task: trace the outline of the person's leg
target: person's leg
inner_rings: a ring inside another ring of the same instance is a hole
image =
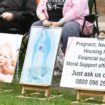
[[[61,37],[62,43],[62,50],[65,55],[65,51],[67,46],[68,37],[79,37],[80,35],[80,27],[79,23],[78,23],[74,21],[70,21],[70,22],[65,23],[62,29]]]
[[[41,21],[37,21],[33,23],[32,26],[42,26],[42,22]]]
[[[41,21],[37,21],[33,23],[30,28],[28,36],[29,35],[30,37],[30,31],[32,26],[43,26]]]

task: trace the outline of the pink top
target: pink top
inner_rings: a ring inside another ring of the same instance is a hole
[[[81,27],[82,27],[84,20],[84,16],[88,15],[89,13],[88,4],[88,0],[66,0],[63,8],[63,19],[67,22],[68,21],[72,21],[73,20],[79,23]],[[47,20],[49,17],[47,12],[46,5],[47,0],[40,0],[39,4],[37,8],[37,12],[36,10],[37,14],[37,17],[41,12],[45,12],[44,13],[46,17]],[[91,33],[93,28],[92,27],[94,26],[90,23],[86,22],[85,29],[84,28],[85,35],[87,33]]]

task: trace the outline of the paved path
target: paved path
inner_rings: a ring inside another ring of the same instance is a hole
[[[100,15],[98,19],[100,22],[105,22],[105,15]]]
[[[99,22],[99,29],[101,30],[105,30],[105,16],[99,16],[98,20]]]
[[[105,22],[99,22],[99,30],[105,30]]]

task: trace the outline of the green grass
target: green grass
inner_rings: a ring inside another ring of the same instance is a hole
[[[101,105],[102,101],[102,99],[101,98],[97,98],[93,101],[94,100],[90,100],[86,101],[84,97],[82,98],[80,102],[76,103],[72,103],[76,101],[76,90],[72,89],[64,88],[59,87],[59,80],[61,80],[57,77],[56,76],[53,80],[52,84],[51,93],[51,97],[54,96],[56,97],[52,98],[46,98],[44,95],[44,93],[45,92],[35,91],[40,93],[39,95],[34,95],[36,94],[32,95],[31,93],[36,92],[34,91],[27,91],[24,95],[32,98],[24,98],[16,97],[22,94],[21,93],[22,85],[21,85],[17,82],[14,80],[12,84],[8,84],[4,83],[0,84],[2,85],[2,89],[4,90],[0,91],[0,105]],[[13,91],[5,92],[7,91],[4,91],[8,89],[12,90]],[[40,98],[43,99],[45,100],[40,100]],[[61,95],[63,96],[58,96]]]
[[[57,97],[53,98],[48,98],[44,97],[44,91],[43,93],[41,92],[40,94],[43,94],[43,96],[40,96],[40,97],[36,95],[32,95],[32,98],[26,98],[28,99],[24,98],[20,98],[16,96],[22,95],[21,94],[21,90],[22,86],[18,84],[13,84],[13,83],[11,84],[2,84],[3,91],[0,92],[0,105],[70,105],[70,101],[73,101],[75,99],[75,95],[73,91],[74,90],[67,89],[57,88],[53,87],[55,88],[52,87],[51,91],[52,93],[51,92],[52,97],[53,95]],[[11,89],[13,90],[9,92],[5,92],[6,89]],[[44,100],[40,100],[40,98],[47,98]],[[30,93],[30,95],[32,91],[28,92],[25,93],[28,94]],[[63,95],[61,96],[59,98],[59,95]]]

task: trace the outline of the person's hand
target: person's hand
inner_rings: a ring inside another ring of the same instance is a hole
[[[45,20],[42,22],[43,26],[48,27],[51,25],[51,22],[47,20]]]
[[[13,14],[8,12],[3,12],[5,13],[1,13],[3,14],[1,15],[3,19],[7,21],[11,21],[13,18]]]
[[[61,27],[63,25],[59,22],[52,22],[50,23],[51,25],[49,26],[54,27]]]

